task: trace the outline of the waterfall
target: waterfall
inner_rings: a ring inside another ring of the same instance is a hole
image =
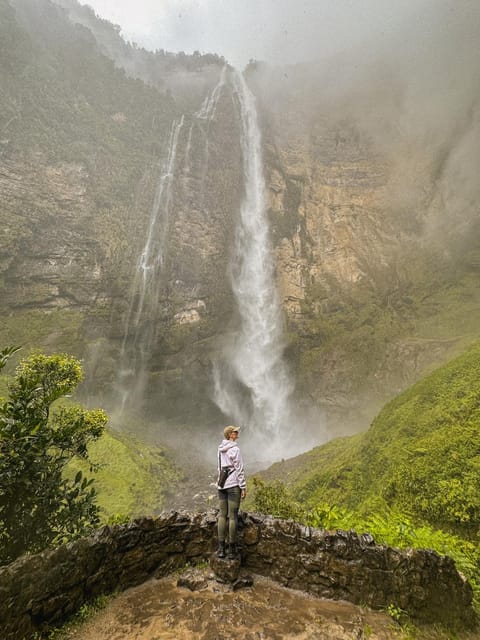
[[[130,297],[130,304],[125,323],[119,375],[119,385],[123,410],[127,401],[134,395],[136,399],[141,399],[147,362],[153,348],[156,335],[156,321],[159,311],[159,299],[162,280],[161,275],[165,260],[172,199],[172,189],[174,181],[179,136],[184,125],[184,115],[180,119],[174,121],[171,128],[167,155],[160,173],[152,208],[145,243],[137,261]]]
[[[210,127],[215,118],[217,106],[226,82],[227,67],[224,66],[220,74],[219,80],[212,90],[206,95],[200,107],[193,115],[193,120],[190,126],[188,136],[187,149],[185,154],[184,173],[188,178],[193,171],[197,170],[200,180],[200,189],[197,195],[197,206],[202,207],[204,203],[205,189],[205,183],[208,171],[209,163],[210,144],[209,139]],[[192,136],[196,131],[198,134],[199,142],[193,146],[203,149],[203,156],[197,160],[196,167],[192,161]]]
[[[258,458],[271,458],[285,450],[286,428],[290,419],[289,402],[292,386],[283,357],[283,316],[275,285],[274,264],[269,234],[266,187],[263,169],[262,143],[255,100],[242,75],[236,71],[233,75],[234,90],[237,96],[242,129],[242,148],[245,189],[235,240],[231,272],[231,282],[238,309],[240,324],[238,331],[230,337],[224,361],[214,366],[214,399],[221,410],[239,424],[248,428],[248,446],[253,448]],[[268,452],[262,449],[268,446]]]
[[[188,176],[191,171],[191,163],[192,141],[192,135],[194,126],[193,121],[190,125],[188,132],[186,149],[185,151],[184,162],[183,173]]]
[[[225,65],[222,69],[218,83],[211,92],[205,98],[199,110],[194,114],[197,118],[210,121],[215,117],[216,108],[223,88],[225,84],[227,67]]]
[[[203,159],[200,175],[201,183],[197,198],[197,202],[203,202],[204,184],[208,166],[208,135],[210,124],[214,119],[217,106],[225,83],[226,67],[224,67],[214,88],[208,93],[199,109],[190,117],[183,116],[172,123],[168,145],[168,151],[162,165],[151,211],[145,242],[137,260],[123,334],[119,371],[116,388],[120,396],[120,412],[128,405],[138,407],[143,399],[151,355],[154,351],[162,312],[160,296],[165,262],[168,249],[168,241],[174,184],[178,178],[188,177],[192,169],[192,152],[195,145],[195,128],[199,129],[202,137]],[[179,141],[181,137],[185,150],[183,156],[179,155]]]

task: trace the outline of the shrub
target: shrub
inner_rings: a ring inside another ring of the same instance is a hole
[[[75,358],[65,355],[34,354],[21,362],[9,387],[9,397],[0,409],[0,562],[9,562],[27,551],[38,551],[49,545],[75,538],[98,523],[98,508],[95,501],[96,495],[92,479],[85,478],[80,470],[72,479],[64,478],[63,471],[68,461],[75,457],[87,459],[87,444],[101,435],[107,420],[106,414],[100,409],[86,410],[79,406],[52,407],[56,400],[72,392],[81,381],[82,373],[80,364]],[[0,351],[0,368],[4,365],[12,350]]]

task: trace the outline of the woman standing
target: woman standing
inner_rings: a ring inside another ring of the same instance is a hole
[[[238,513],[241,499],[246,497],[246,485],[243,460],[237,441],[240,427],[228,426],[224,430],[224,438],[218,449],[218,458],[219,476],[222,469],[228,469],[228,474],[223,487],[218,486],[219,504],[220,508],[218,520],[218,545],[217,555],[221,558],[226,558],[227,518],[228,520],[228,540],[229,544],[228,557],[233,559],[238,556],[237,545]]]

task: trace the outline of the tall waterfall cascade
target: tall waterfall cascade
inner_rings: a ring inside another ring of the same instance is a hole
[[[263,168],[262,141],[255,100],[243,76],[235,71],[232,78],[241,121],[244,182],[244,195],[236,232],[230,277],[239,315],[239,328],[231,335],[222,362],[217,362],[214,367],[214,399],[220,409],[248,431],[245,447],[254,451],[258,459],[270,459],[284,451],[290,416],[290,398],[292,391],[292,383],[283,359],[284,343],[284,325],[282,311],[276,288],[273,255],[269,232],[267,194]]]
[[[223,347],[213,366],[214,400],[223,413],[246,431],[245,447],[251,458],[259,462],[272,460],[296,449],[292,444],[292,414],[290,403],[293,386],[284,358],[284,317],[276,286],[273,248],[271,244],[268,215],[268,198],[263,167],[262,140],[255,99],[242,74],[224,67],[217,83],[204,99],[199,109],[174,121],[171,127],[167,152],[164,156],[144,241],[136,263],[125,323],[117,386],[120,396],[122,413],[126,407],[140,408],[146,390],[152,355],[155,350],[163,320],[161,295],[165,282],[165,267],[176,197],[182,192],[186,180],[197,180],[196,207],[202,207],[204,184],[209,162],[210,127],[214,123],[219,100],[226,91],[232,96],[238,117],[243,169],[243,197],[238,213],[230,261],[229,278],[236,306],[231,331],[226,331]]]

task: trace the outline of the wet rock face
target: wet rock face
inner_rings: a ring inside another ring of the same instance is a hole
[[[219,581],[233,584],[239,578],[241,563],[240,559],[223,559],[219,558],[215,555],[212,555],[210,559],[210,566]]]
[[[209,572],[202,568],[192,568],[188,569],[181,574],[177,580],[177,587],[189,589],[191,591],[200,591],[208,589],[211,591],[225,592],[230,591],[237,591],[240,589],[253,586],[254,581],[252,576],[246,573],[241,568],[239,560],[222,560],[213,555],[210,560],[210,568],[213,570]]]
[[[190,569],[181,574],[177,581],[177,586],[180,587],[187,588],[191,591],[198,591],[207,588],[208,584],[208,581],[204,574],[200,571],[195,569]]]
[[[62,308],[86,310],[98,300],[100,304],[106,298],[105,266],[107,255],[98,238],[91,218],[93,205],[87,194],[87,173],[83,165],[72,163],[48,164],[42,153],[26,158],[1,159],[0,168],[0,192],[3,204],[0,238],[0,272],[4,281],[4,289],[0,308],[17,311],[34,308],[46,311]]]
[[[453,560],[430,551],[415,550],[401,551],[374,544],[370,536],[360,536],[353,532],[329,532],[266,516],[243,514],[239,539],[242,566],[248,571],[272,578],[284,586],[305,591],[320,597],[365,604],[373,608],[383,608],[392,603],[408,612],[412,618],[420,621],[470,625],[474,619],[471,587],[456,570]],[[0,570],[0,618],[3,622],[3,640],[18,640],[31,637],[34,631],[54,623],[58,623],[73,613],[88,599],[142,583],[152,576],[165,576],[188,563],[202,561],[211,557],[215,546],[215,512],[193,515],[173,512],[157,518],[145,518],[126,525],[102,528],[92,536],[34,556],[26,556]],[[233,569],[223,578],[234,586],[239,579],[240,561],[218,561]]]

